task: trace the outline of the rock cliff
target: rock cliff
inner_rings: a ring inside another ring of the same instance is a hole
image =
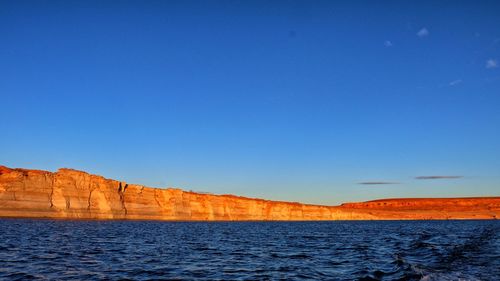
[[[218,195],[195,193],[172,188],[164,189],[153,188],[118,181],[70,169],[60,169],[55,173],[38,170],[16,169],[0,166],[0,217],[66,218],[71,219],[135,219],[158,220],[192,220],[205,221],[222,220],[226,221],[243,220],[364,220],[387,219],[496,219],[500,212],[500,197],[435,199],[394,199],[380,200],[358,203],[347,203],[340,206],[323,206],[240,197],[231,195]]]

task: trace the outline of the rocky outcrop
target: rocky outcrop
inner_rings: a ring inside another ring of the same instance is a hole
[[[494,219],[500,214],[500,197],[437,199],[399,199],[379,200],[360,203],[347,203],[340,206],[324,206],[266,200],[227,195],[218,195],[195,193],[173,188],[162,189],[145,187],[141,185],[130,184],[71,169],[60,169],[54,173],[40,170],[12,169],[0,165],[0,217],[66,218],[71,219],[137,219],[160,220],[192,220],[205,221],[222,220],[226,221],[243,220],[363,220],[386,219]]]

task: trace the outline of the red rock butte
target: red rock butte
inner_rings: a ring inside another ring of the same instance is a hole
[[[60,169],[55,173],[39,170],[17,169],[0,166],[0,217],[52,218],[65,219],[116,219],[139,220],[214,221],[289,221],[330,220],[413,220],[436,219],[497,219],[500,212],[500,197],[440,198],[421,198],[387,199],[356,203],[345,203],[339,206],[326,206],[266,200],[228,195],[217,195],[184,191],[176,188],[158,189],[117,181],[71,169]]]

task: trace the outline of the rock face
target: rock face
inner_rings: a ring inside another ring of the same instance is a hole
[[[347,203],[340,206],[324,206],[285,202],[272,201],[228,195],[218,195],[195,193],[172,188],[160,189],[117,181],[71,169],[60,169],[54,173],[40,170],[12,169],[0,165],[0,217],[66,218],[71,219],[135,219],[158,220],[190,220],[205,221],[222,220],[226,221],[245,220],[363,220],[386,219],[496,219],[500,212],[500,197],[437,199],[397,199],[379,200],[360,203]]]

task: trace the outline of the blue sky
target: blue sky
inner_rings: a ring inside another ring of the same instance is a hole
[[[439,197],[500,195],[500,6],[497,1],[436,1],[407,3],[393,1],[173,1],[0,1],[0,94],[1,110],[0,165],[53,170],[69,167],[135,183],[158,187],[174,186],[189,190],[224,193],[281,200],[326,204],[391,197]],[[420,176],[461,176],[457,178],[415,179]]]

